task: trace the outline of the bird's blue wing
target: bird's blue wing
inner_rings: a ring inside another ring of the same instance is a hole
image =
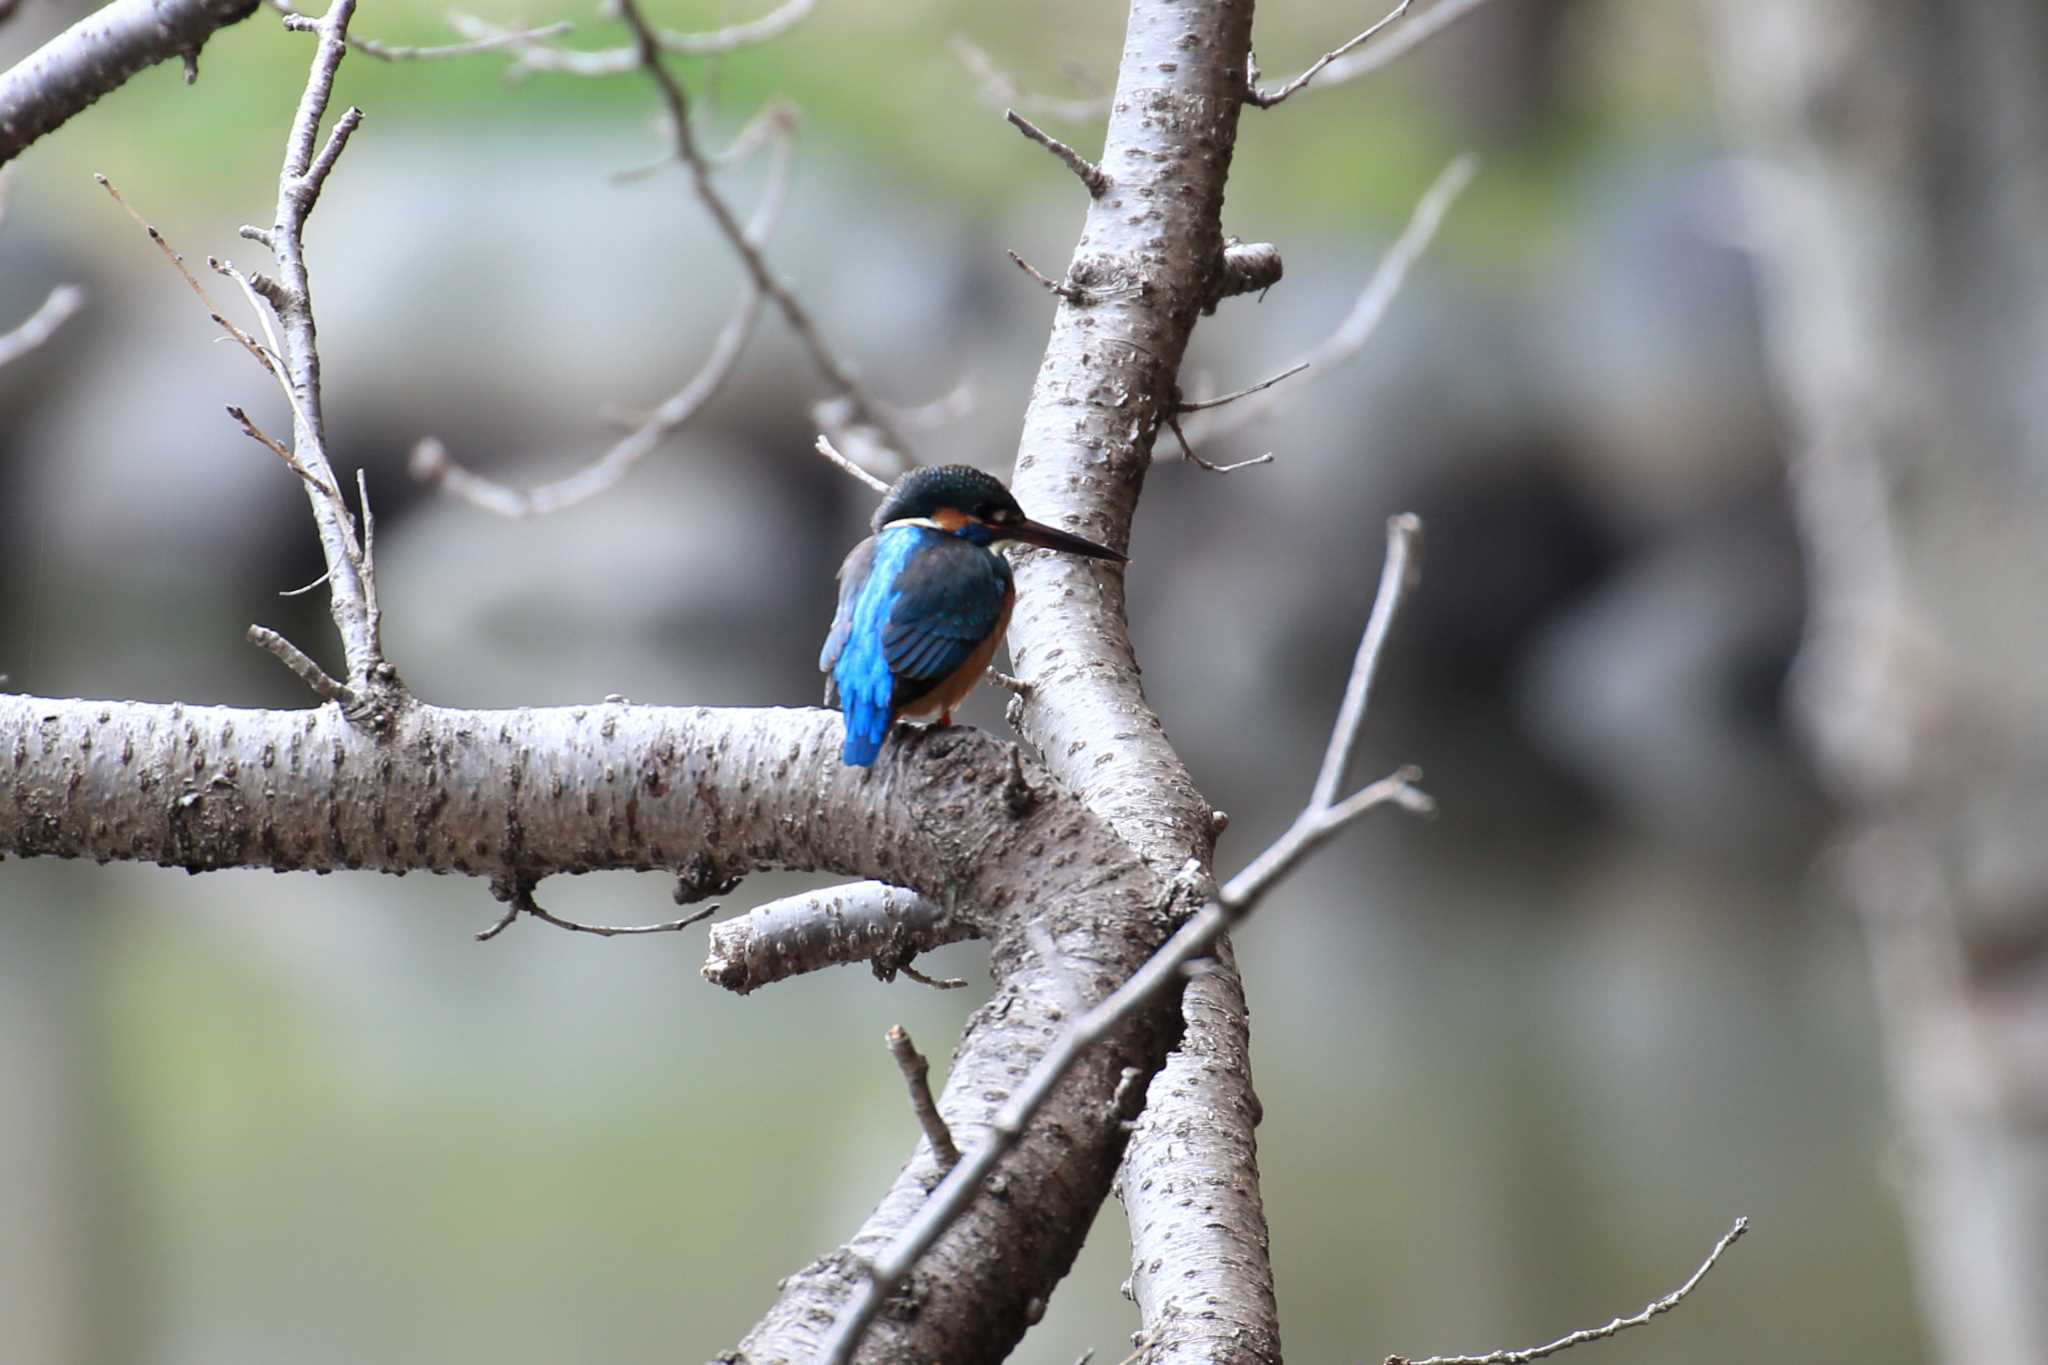
[[[824,704],[835,709],[839,704],[839,691],[834,672],[852,627],[856,600],[870,573],[876,546],[875,536],[861,542],[849,553],[838,572],[840,588],[835,616],[820,655],[819,667],[826,675]]]
[[[895,681],[883,643],[884,630],[897,603],[896,581],[932,533],[920,527],[898,527],[881,532],[855,549],[842,568],[842,591],[838,617],[820,659],[829,672],[828,705],[836,701],[845,719],[844,763],[868,767],[878,754],[897,705]]]
[[[1007,560],[958,537],[935,534],[895,575],[895,601],[881,635],[889,669],[898,681],[894,703],[900,709],[956,672],[998,626],[1012,579]]]

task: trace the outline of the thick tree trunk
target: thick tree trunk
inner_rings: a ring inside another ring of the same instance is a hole
[[[1777,369],[1800,438],[1793,472],[1814,591],[1809,635],[1795,681],[1797,709],[1825,770],[1851,811],[1847,885],[1866,924],[1884,1014],[1898,1114],[1912,1153],[1907,1202],[1925,1309],[1941,1357],[1954,1362],[2048,1363],[2048,388],[2048,11],[2036,0],[1863,0],[1755,0],[1711,6],[1730,130],[1757,155],[1753,199]]]

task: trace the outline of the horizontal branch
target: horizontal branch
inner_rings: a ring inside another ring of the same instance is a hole
[[[840,764],[841,721],[825,710],[661,708],[617,704],[478,712],[409,705],[376,734],[349,724],[338,707],[278,711],[2,696],[0,707],[0,854],[146,861],[196,871],[223,869],[425,871],[532,877],[610,869],[677,870],[703,886],[772,867],[823,870],[945,890],[1004,912],[1146,887],[1151,880],[1108,831],[1040,772],[1041,799],[1022,812],[1004,800],[1011,748],[978,731],[909,732],[893,744],[872,774]],[[1049,869],[1033,848],[1080,849],[1069,870]]]
[[[257,0],[115,0],[62,32],[0,76],[0,165],[148,67],[174,57],[193,59],[215,30],[245,18],[257,9]]]
[[[917,954],[983,934],[967,917],[955,915],[946,905],[884,882],[866,881],[782,898],[712,927],[703,977],[742,996],[759,987],[834,965],[869,962],[885,977],[906,966]]]

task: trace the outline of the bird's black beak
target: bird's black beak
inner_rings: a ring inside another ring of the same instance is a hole
[[[1035,521],[1026,520],[1003,526],[1000,531],[1001,538],[1081,556],[1105,560],[1120,564],[1128,562],[1127,556],[1089,540]]]

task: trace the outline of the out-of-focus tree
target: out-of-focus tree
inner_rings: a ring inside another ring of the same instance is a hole
[[[2048,245],[2048,11],[2035,0],[1770,1],[1710,5],[1728,128],[1750,156],[1745,183],[1777,370],[1797,439],[1793,477],[1814,595],[1794,703],[1820,764],[1851,812],[1839,864],[1867,934],[1889,1048],[1896,1111],[1910,1157],[1903,1180],[1926,1317],[1943,1358],[1952,1362],[2048,1362],[2048,838]]]

